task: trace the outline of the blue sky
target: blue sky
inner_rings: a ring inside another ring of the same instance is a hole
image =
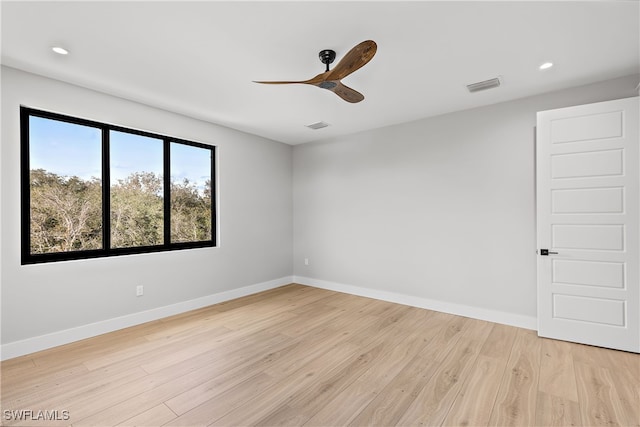
[[[101,178],[101,131],[95,128],[31,116],[30,121],[30,169],[42,169],[64,176],[77,176],[84,179]],[[162,140],[138,135],[112,131],[110,137],[111,179],[114,183],[134,172],[152,172],[162,175]],[[210,151],[196,147],[171,143],[171,171],[173,180],[180,181],[186,178],[198,185],[201,190],[210,173]]]
[[[66,123],[37,117],[30,117],[29,121],[30,151],[30,169],[43,169],[64,176],[77,176],[84,179],[97,178],[101,178],[101,130],[93,128]]]
[[[206,180],[210,179],[211,161],[211,151],[209,150],[183,144],[171,143],[171,179],[177,181],[181,181],[185,178],[192,182],[196,182],[199,190],[203,191]]]
[[[162,140],[138,135],[112,131],[110,137],[110,148],[111,182],[115,183],[120,180],[135,172],[153,172],[161,176],[163,171],[163,144]]]

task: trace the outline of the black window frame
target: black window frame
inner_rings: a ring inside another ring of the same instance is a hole
[[[21,106],[20,110],[21,172],[20,187],[21,197],[21,265],[107,257],[200,248],[217,246],[217,202],[216,166],[217,146],[187,140],[170,136],[148,132],[47,111]],[[101,146],[102,188],[102,249],[97,249],[37,254],[31,254],[31,201],[30,170],[30,117],[38,117],[100,129],[102,136]],[[164,241],[161,245],[115,248],[111,248],[110,193],[111,189],[110,174],[110,131],[116,131],[163,140],[163,163]],[[171,142],[211,150],[211,240],[188,242],[171,243],[171,197],[170,150]]]

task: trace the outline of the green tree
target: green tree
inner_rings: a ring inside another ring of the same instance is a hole
[[[111,246],[115,248],[159,245],[163,243],[164,216],[163,197],[163,183],[162,176],[149,172],[135,172],[111,187]]]
[[[101,181],[95,177],[90,180],[84,180],[75,176],[65,177],[40,169],[30,171],[30,187],[31,209],[30,215],[31,235],[31,253],[45,253],[97,249],[102,246],[101,185]]]
[[[96,178],[85,180],[78,177],[63,177],[42,169],[30,171],[31,218],[31,254],[97,249],[102,248],[102,182]],[[149,172],[136,172],[112,185],[110,191],[110,207],[111,247],[118,248],[161,245],[164,241],[164,193],[162,176]],[[198,189],[196,184],[186,179],[181,182],[171,182],[171,239],[172,243],[211,240],[211,181],[207,180],[203,189]]]
[[[180,182],[171,182],[171,238],[172,242],[202,241],[211,239],[211,184],[210,179],[206,181],[204,190],[200,193],[195,183],[190,182],[187,178]]]

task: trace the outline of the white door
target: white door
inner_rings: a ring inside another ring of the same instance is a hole
[[[538,332],[540,336],[635,352],[640,352],[640,281],[639,272],[640,208],[639,97],[539,112],[537,118],[537,160]]]

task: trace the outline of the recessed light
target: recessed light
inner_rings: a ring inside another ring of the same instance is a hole
[[[53,52],[54,52],[61,55],[66,55],[69,53],[68,50],[58,46],[55,46],[51,48]]]
[[[539,67],[540,70],[545,70],[550,68],[553,67],[553,63],[551,62],[546,62],[542,64]]]

